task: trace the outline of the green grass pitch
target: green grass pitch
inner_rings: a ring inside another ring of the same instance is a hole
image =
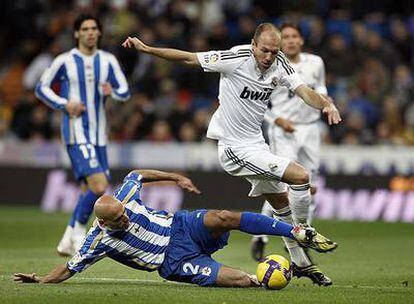
[[[55,247],[68,219],[67,214],[44,214],[34,208],[11,208],[1,207],[0,212],[0,303],[115,303],[119,304],[134,303],[209,303],[230,304],[253,303],[257,304],[276,303],[414,303],[414,226],[410,224],[401,224],[318,221],[314,226],[340,244],[336,252],[327,254],[313,254],[319,265],[334,281],[334,285],[326,288],[312,285],[308,279],[293,279],[289,286],[281,291],[272,291],[259,288],[254,289],[218,288],[203,288],[191,285],[166,282],[159,278],[156,273],[149,273],[133,270],[108,259],[99,262],[83,273],[61,284],[47,285],[14,283],[11,279],[13,272],[36,272],[42,276],[59,263],[65,263],[66,259],[58,257],[55,252]],[[228,246],[214,256],[218,261],[251,272],[255,271],[256,263],[249,257],[249,236],[238,232],[233,232]],[[272,238],[267,253],[278,253],[286,256],[278,238]]]

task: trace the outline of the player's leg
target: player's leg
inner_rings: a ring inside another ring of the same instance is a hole
[[[58,253],[62,255],[72,255],[80,246],[86,233],[86,225],[93,210],[93,206],[98,197],[102,195],[108,186],[108,179],[109,173],[105,147],[96,147],[87,143],[86,145],[71,145],[67,147],[68,154],[70,158],[74,174],[77,180],[82,182],[81,188],[82,192],[79,197],[75,208],[64,235],[58,246]]]
[[[289,223],[293,225],[294,221],[293,220],[292,213],[290,208],[285,207],[289,205],[289,201],[287,191],[282,193],[274,194],[270,193],[264,194],[266,198],[274,207],[275,211],[274,216],[278,219]],[[288,250],[292,260],[296,265],[305,266],[311,265],[311,262],[304,251],[299,245],[296,241],[286,237],[282,238]]]
[[[297,243],[290,239],[285,237],[283,239],[288,250],[296,270],[295,275],[299,277],[304,276],[308,277],[315,283],[326,286],[332,284],[332,280],[322,273],[311,261],[304,250]],[[266,193],[262,191],[267,199],[272,205],[275,210],[275,217],[289,223],[293,224],[292,214],[289,207],[289,201],[286,192],[282,193]],[[284,176],[291,183],[300,184],[309,180],[306,172],[302,167],[292,161],[287,167]],[[337,245],[327,240],[326,241],[327,248],[324,248],[328,251],[335,249]]]
[[[293,275],[299,278],[302,277],[307,277],[317,284],[321,286],[327,286],[332,285],[332,280],[321,271],[318,267],[314,265],[312,261],[308,255],[302,247],[300,247],[298,243],[289,238],[284,237],[283,240],[287,249],[288,249],[292,261],[293,271]],[[293,222],[292,216],[289,212],[284,209],[277,209],[275,213],[275,217],[283,220]],[[286,197],[270,195],[265,195],[269,201],[275,200],[275,205],[280,204],[279,200],[288,199],[286,194]],[[328,251],[335,249],[337,246],[337,244],[333,243],[329,240],[326,240]]]
[[[306,224],[311,203],[312,199],[310,191],[310,177],[306,169],[301,165],[295,162],[291,162],[287,168],[281,180],[289,184],[289,195],[291,206],[295,221],[298,223]]]
[[[267,216],[261,214],[249,212],[235,212],[224,210],[210,210],[205,213],[203,221],[204,226],[209,230],[214,238],[218,238],[224,233],[233,230],[239,230],[254,235],[266,234],[280,236],[284,236],[295,239],[291,232],[294,228],[293,226],[282,221],[279,221]]]
[[[239,287],[243,288],[252,287],[260,287],[260,283],[258,281],[256,276],[237,269],[222,265],[219,270],[219,272],[216,281],[216,286],[221,287]]]
[[[298,147],[295,134],[283,132],[283,129],[277,126],[270,126],[268,130],[269,146],[271,153],[278,156],[286,159],[295,160],[298,152]],[[288,214],[284,219],[284,214],[289,213],[289,209],[284,207],[290,202],[285,198],[285,193],[281,196],[273,200],[273,203],[280,205],[278,211],[274,210],[268,201],[265,201],[262,208],[262,214],[273,216],[275,212],[283,216],[278,217],[290,222],[292,217]],[[259,260],[263,258],[266,244],[268,240],[265,236],[252,237],[251,248],[252,257],[256,260]],[[277,203],[281,199],[282,204]],[[285,172],[281,172],[282,176]]]
[[[235,212],[224,210],[212,210],[204,212],[203,225],[209,232],[214,241],[224,237],[228,238],[228,232],[232,230],[238,230],[253,235],[267,234],[268,235],[281,236],[299,243],[303,246],[311,248],[321,252],[325,252],[325,248],[336,245],[326,238],[318,233],[313,228],[307,227],[293,226],[289,223],[260,214],[249,212]],[[200,217],[203,212],[198,211],[195,213],[200,213]],[[204,242],[209,244],[209,241]],[[223,247],[217,246],[216,248]],[[220,242],[223,244],[226,242]]]
[[[84,163],[84,175],[86,182],[87,188],[82,201],[80,201],[81,206],[78,215],[77,221],[82,225],[86,225],[92,213],[95,202],[102,194],[104,194],[109,184],[109,170],[107,158],[106,147],[95,146],[90,144],[86,145],[87,149],[82,149],[87,151],[86,158],[88,161]]]
[[[86,226],[93,210],[94,203],[105,191],[108,186],[108,182],[105,173],[96,173],[86,177],[86,182],[81,182],[81,191],[77,203],[65,232],[58,246],[57,252],[63,256],[71,255],[78,249],[79,249],[86,234]]]

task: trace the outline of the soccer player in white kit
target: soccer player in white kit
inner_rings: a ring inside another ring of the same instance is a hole
[[[296,201],[295,197],[290,197],[290,204],[295,222],[310,225],[313,212],[313,207],[311,195],[316,192],[315,182],[319,165],[320,133],[318,122],[320,118],[320,111],[308,106],[301,98],[285,87],[280,87],[275,90],[271,100],[271,108],[265,114],[265,120],[269,123],[268,134],[270,149],[276,155],[294,160],[303,165],[310,174],[311,190],[307,199]],[[300,28],[294,23],[285,23],[280,26],[282,41],[281,48],[293,67],[308,86],[314,88],[317,93],[327,96],[327,89],[325,83],[325,70],[323,60],[319,56],[302,52],[302,47],[304,43]],[[258,236],[252,238],[252,255],[254,259],[259,260],[264,257],[264,248],[268,241],[267,236]],[[319,269],[315,268],[309,259],[309,265],[304,265],[304,269],[297,269],[298,273],[305,270],[313,272],[314,279],[326,286],[332,283],[328,277],[322,275]],[[273,215],[273,209],[269,203],[265,202],[262,209],[262,213],[269,216]]]
[[[291,186],[290,195],[295,196],[297,200],[306,199],[309,194],[309,176],[306,170],[300,165],[286,158],[277,156],[271,152],[263,137],[261,126],[272,95],[278,86],[285,86],[298,95],[308,104],[320,110],[327,115],[329,124],[338,124],[341,120],[339,113],[334,105],[303,82],[280,50],[281,38],[279,30],[272,23],[263,23],[257,27],[252,41],[252,45],[246,48],[238,47],[224,51],[214,51],[194,53],[173,49],[148,46],[136,37],[127,37],[122,46],[130,48],[162,58],[192,66],[201,66],[205,72],[220,72],[219,97],[220,105],[211,119],[207,133],[207,137],[218,141],[218,154],[221,165],[230,175],[243,177],[250,182],[252,186],[249,196],[264,196],[270,203],[275,210],[276,217],[288,222],[293,223],[285,182]],[[283,238],[290,252],[293,263],[299,266],[304,266],[307,258],[301,247],[296,242]],[[325,251],[334,250],[338,244],[327,241]]]

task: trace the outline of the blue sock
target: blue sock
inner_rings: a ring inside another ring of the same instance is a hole
[[[75,215],[75,221],[76,221],[84,225],[87,224],[91,214],[92,214],[94,205],[96,201],[99,197],[101,195],[97,195],[89,189],[88,189],[79,200],[78,203],[79,207],[75,208],[78,209],[76,214]]]
[[[259,235],[263,234],[268,235],[285,236],[294,239],[294,237],[291,233],[293,226],[287,223],[261,214],[249,212],[243,212],[241,216],[240,227],[240,231],[255,235]]]
[[[81,202],[83,199],[84,193],[80,193],[76,206],[74,210],[70,219],[69,224],[72,228],[74,227],[77,216],[78,215],[81,204]]]

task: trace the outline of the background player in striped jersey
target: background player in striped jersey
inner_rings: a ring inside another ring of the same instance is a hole
[[[189,179],[178,174],[152,170],[135,170],[126,176],[123,183],[113,196],[103,195],[94,206],[97,219],[87,235],[81,248],[67,264],[58,266],[43,278],[33,274],[16,273],[13,280],[28,283],[59,283],[84,270],[101,259],[108,257],[125,265],[139,270],[150,271],[157,270],[161,277],[169,280],[196,284],[202,286],[243,287],[255,287],[259,284],[254,276],[221,264],[212,259],[211,254],[227,245],[230,230],[239,230],[252,234],[261,234],[282,235],[296,240],[304,246],[309,246],[317,250],[325,250],[323,244],[329,241],[311,228],[294,227],[291,225],[264,215],[248,212],[233,212],[222,210],[213,210],[179,211],[174,215],[164,211],[156,211],[145,206],[140,198],[140,192],[143,182],[167,180],[174,181],[182,188],[194,193],[201,193]]]
[[[226,51],[215,51],[196,53],[187,52],[174,49],[153,47],[147,45],[137,38],[128,37],[123,44],[124,47],[133,47],[139,51],[163,58],[192,66],[202,67],[205,72],[220,72],[219,95],[219,107],[214,114],[210,122],[207,133],[207,137],[218,141],[218,154],[221,165],[231,175],[246,178],[252,186],[249,196],[264,196],[271,204],[275,210],[275,216],[289,223],[293,223],[286,186],[285,182],[290,185],[290,195],[298,201],[307,199],[310,194],[309,174],[304,167],[287,158],[272,154],[264,139],[261,128],[268,105],[278,87],[286,87],[299,96],[309,105],[326,114],[329,124],[338,124],[341,120],[339,113],[334,105],[303,82],[280,49],[281,39],[280,32],[273,24],[263,23],[257,27],[250,46],[242,47],[238,46]],[[289,250],[293,263],[301,267],[308,265],[307,257],[302,248],[295,242],[288,238],[283,238]],[[335,250],[336,246],[331,246],[330,250]]]
[[[113,55],[97,48],[102,32],[99,20],[91,15],[81,15],[74,21],[74,37],[76,41],[76,47],[69,51],[58,56],[44,73],[37,85],[35,92],[37,97],[50,107],[63,112],[61,126],[63,139],[65,143],[76,179],[82,182],[82,191],[71,219],[57,248],[58,253],[62,255],[72,255],[79,247],[86,233],[85,227],[92,211],[96,199],[103,194],[108,186],[109,171],[106,148],[107,141],[106,128],[105,103],[107,97],[126,102],[130,95],[127,82],[117,60]],[[56,94],[52,88],[59,87],[59,93]]]
[[[272,152],[279,156],[291,159],[304,166],[310,174],[311,191],[301,198],[294,196],[289,197],[295,223],[311,224],[310,219],[311,194],[316,192],[315,182],[319,163],[320,137],[320,128],[318,124],[320,117],[320,111],[309,106],[298,96],[290,90],[284,87],[277,87],[271,99],[271,109],[266,112],[265,118],[269,125],[268,130],[269,145]],[[302,52],[304,41],[299,27],[291,23],[285,23],[280,26],[282,40],[281,48],[295,70],[306,84],[320,94],[327,96],[327,89],[325,83],[325,72],[323,60],[319,56]],[[333,282],[319,270],[306,255],[302,255],[301,264],[295,266],[295,274],[300,275],[304,272],[309,272],[307,276],[320,285],[329,285]],[[264,257],[264,247],[268,240],[266,236],[253,237],[252,244],[252,255],[257,261]],[[271,205],[265,201],[261,213],[271,216],[273,212]]]

